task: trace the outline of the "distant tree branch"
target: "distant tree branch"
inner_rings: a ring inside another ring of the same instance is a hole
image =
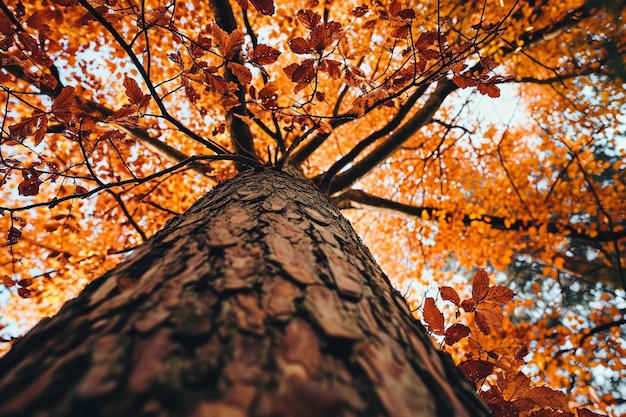
[[[509,222],[505,217],[483,215],[461,214],[448,213],[434,207],[422,206],[415,206],[391,201],[365,192],[361,190],[350,189],[334,197],[333,201],[339,209],[359,208],[363,205],[377,208],[397,214],[402,214],[414,217],[422,218],[426,216],[431,219],[444,218],[447,222],[462,216],[463,225],[469,226],[475,222],[483,223],[494,229],[506,231],[526,231],[533,227],[538,228],[544,225],[549,233],[564,233],[567,237],[592,242],[612,242],[626,237],[626,227],[619,231],[606,231],[598,230],[596,235],[591,235],[586,231],[571,225],[562,225],[552,222],[541,224],[519,220]]]

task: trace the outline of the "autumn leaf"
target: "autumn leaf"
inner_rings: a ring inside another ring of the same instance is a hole
[[[62,122],[66,123],[70,123],[73,119],[74,115],[72,108],[75,96],[75,91],[74,87],[68,86],[63,87],[60,93],[54,100],[52,107],[52,112],[56,118]]]
[[[315,51],[314,44],[309,40],[300,37],[291,40],[287,43],[292,51],[297,54],[307,54],[311,53]]]
[[[477,302],[475,303],[479,303],[487,296],[489,289],[489,276],[485,271],[481,269],[476,272],[473,277],[472,284],[472,298]]]
[[[427,326],[428,330],[434,334],[439,335],[444,335],[444,319],[443,315],[439,309],[436,305],[434,298],[430,297],[427,297],[424,302],[422,314],[423,314],[423,319]]]
[[[494,367],[492,363],[482,360],[477,360],[469,359],[458,364],[457,367],[465,376],[465,377],[471,381],[476,385],[483,380],[488,376],[492,374]]]
[[[18,295],[23,298],[30,298],[31,296],[31,290],[27,288],[22,287],[18,287],[17,290]]]
[[[252,73],[248,68],[241,64],[233,62],[228,62],[228,66],[236,77],[240,84],[245,85],[249,84],[252,80]]]
[[[131,104],[138,104],[142,101],[143,93],[134,79],[127,76],[125,76],[123,83],[125,88],[125,92]]]
[[[269,16],[274,14],[275,12],[275,8],[274,1],[272,0],[249,0],[258,12],[264,15],[268,15]]]
[[[304,10],[300,9],[296,14],[297,19],[308,29],[311,30],[315,28],[321,21],[321,17],[318,13],[313,11],[309,9]]]
[[[460,300],[459,296],[457,292],[454,288],[447,286],[440,286],[439,289],[442,300],[448,301],[452,301],[454,304],[458,306],[460,304]]]
[[[470,329],[466,326],[460,323],[456,323],[446,329],[444,334],[445,338],[444,340],[447,345],[451,346],[470,334]]]
[[[10,126],[9,127],[11,138],[19,142],[30,136],[34,136],[35,144],[37,145],[44,139],[48,123],[47,115],[43,114],[39,114],[34,116],[28,117],[17,123]]]
[[[509,288],[500,285],[496,285],[489,288],[488,292],[484,299],[486,301],[491,301],[495,303],[503,305],[509,302],[516,294]]]
[[[21,230],[20,230],[13,226],[11,226],[8,231],[7,234],[7,244],[10,246],[17,244],[22,234]]]
[[[258,44],[254,49],[251,55],[252,61],[260,65],[266,65],[274,63],[278,58],[281,52],[277,50],[270,46],[263,44]]]
[[[535,387],[531,386],[531,380],[523,374],[519,373],[512,375],[505,373],[499,373],[497,381],[502,393],[502,397],[506,400],[512,403],[521,411],[530,411],[538,407],[540,408],[549,407],[553,409],[560,409],[564,406],[566,398],[564,393],[545,386]]]

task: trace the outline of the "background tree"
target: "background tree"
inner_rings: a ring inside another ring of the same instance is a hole
[[[213,1],[210,8],[201,3],[57,1],[1,3],[1,77],[4,98],[1,148],[2,224],[8,242],[0,253],[7,302],[2,321],[25,326],[54,312],[92,278],[107,270],[220,181],[256,164],[298,168],[348,215],[385,270],[423,311],[423,289],[416,281],[436,286],[469,279],[472,266],[507,271],[519,296],[500,331],[529,345],[534,360],[527,370],[566,390],[572,405],[592,403],[602,410],[621,402],[608,385],[591,390],[589,368],[599,365],[622,376],[624,301],[625,176],[623,134],[624,1],[515,2],[330,2]],[[568,316],[555,299],[546,278],[556,279],[561,289],[580,295],[581,309]],[[533,327],[520,320],[519,304],[536,302],[538,297],[553,305],[547,316],[531,316]],[[476,352],[466,339],[455,347],[460,358]],[[597,346],[603,353],[593,357],[598,364],[581,362],[581,356]],[[506,355],[483,350],[480,359],[492,363]],[[516,274],[527,264],[533,274]],[[502,112],[505,102],[517,111]]]

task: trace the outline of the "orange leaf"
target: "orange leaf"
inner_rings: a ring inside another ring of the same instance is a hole
[[[433,333],[437,335],[443,335],[444,331],[444,319],[443,315],[436,305],[435,300],[431,297],[427,297],[425,301],[423,308],[423,319],[427,326],[429,330]]]
[[[248,68],[241,64],[233,62],[228,62],[228,66],[236,77],[240,84],[245,85],[249,84],[252,79],[252,73]]]

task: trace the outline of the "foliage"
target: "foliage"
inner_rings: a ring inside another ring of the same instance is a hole
[[[246,168],[263,165],[299,170],[325,191],[353,222],[386,271],[421,309],[423,320],[461,362],[461,366],[495,410],[531,415],[587,415],[583,405],[599,411],[618,410],[624,372],[626,259],[626,172],[624,134],[624,1],[595,0],[462,1],[318,1],[250,0],[198,2],[111,0],[12,0],[0,3],[0,96],[3,102],[0,153],[0,229],[6,240],[0,251],[3,302],[2,323],[24,329],[45,315],[50,315],[92,279],[111,267],[214,185]],[[500,272],[506,286],[490,286],[485,273],[476,274],[470,291],[462,280],[474,266]],[[438,297],[421,297],[427,286],[439,288]],[[541,381],[565,394],[535,384]]]

